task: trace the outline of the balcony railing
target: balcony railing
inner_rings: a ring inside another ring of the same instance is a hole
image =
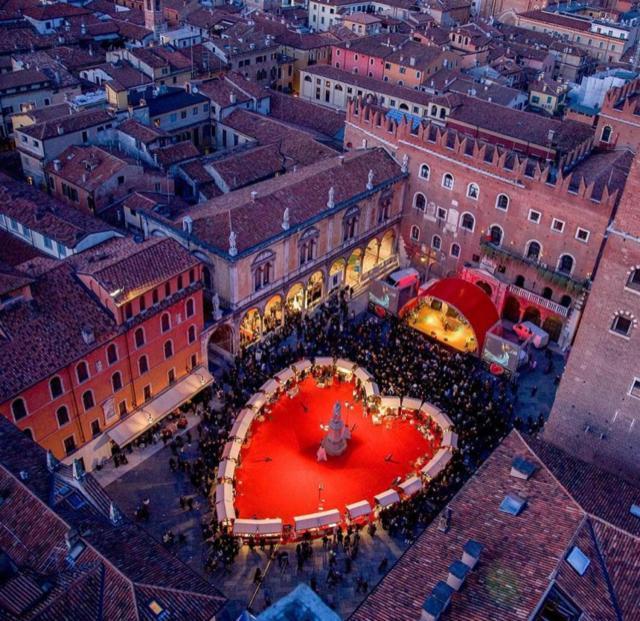
[[[512,293],[522,299],[525,299],[532,303],[547,309],[560,316],[566,318],[569,314],[569,308],[541,296],[535,293],[512,284],[509,287],[509,292]]]
[[[489,257],[501,257],[507,261],[514,260],[522,264],[536,268],[540,277],[569,291],[575,293],[579,293],[589,288],[589,279],[579,280],[573,278],[567,274],[553,269],[541,262],[536,258],[531,258],[518,252],[505,247],[497,245],[483,239],[480,243],[482,252]]]

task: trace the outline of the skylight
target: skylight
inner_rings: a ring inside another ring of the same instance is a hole
[[[590,563],[590,561],[584,553],[580,549],[578,546],[574,546],[566,560],[577,573],[581,576],[583,576],[587,569]]]
[[[630,509],[630,513],[634,516],[638,518],[640,518],[640,505],[636,504],[632,504]]]
[[[511,515],[516,516],[520,514],[526,505],[526,500],[514,494],[508,494],[503,500],[500,505],[500,511],[507,513]]]

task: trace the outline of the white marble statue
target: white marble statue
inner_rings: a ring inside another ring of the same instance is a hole
[[[237,237],[234,231],[232,229],[229,235],[229,255],[234,256],[237,254],[237,247],[236,245]]]

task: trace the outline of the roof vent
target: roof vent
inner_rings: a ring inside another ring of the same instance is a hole
[[[451,517],[452,511],[449,507],[445,507],[445,508],[440,515],[438,521],[438,530],[444,533],[447,533],[450,527],[451,523]]]
[[[449,567],[449,571],[446,583],[455,591],[459,591],[471,569],[460,560],[455,560]]]
[[[591,561],[588,558],[581,550],[578,546],[574,546],[566,559],[569,564],[580,576],[584,575]]]
[[[251,191],[251,201],[254,203],[258,195],[258,192],[256,191]]]
[[[83,341],[88,345],[92,344],[95,340],[95,336],[93,328],[90,326],[83,326],[81,333]]]
[[[521,457],[515,457],[512,462],[511,470],[510,475],[513,477],[522,479],[527,480],[535,473],[537,466],[533,463]]]
[[[503,500],[500,505],[500,511],[514,516],[518,516],[522,511],[526,505],[526,500],[520,497],[515,494],[508,494]]]
[[[482,551],[484,547],[481,543],[471,539],[466,542],[463,548],[462,562],[470,568],[468,569],[474,569],[479,560]]]
[[[21,481],[28,481],[29,479],[29,473],[25,470],[21,470],[19,473],[19,477]]]
[[[59,159],[55,159],[53,162],[54,170],[56,171],[60,171],[61,169],[61,162]]]
[[[64,133],[64,128],[60,125],[58,125],[57,128],[57,134],[59,135],[63,135]]]

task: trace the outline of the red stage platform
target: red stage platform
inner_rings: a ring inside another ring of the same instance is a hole
[[[389,425],[373,425],[370,417],[364,417],[362,405],[353,401],[354,383],[337,383],[325,388],[316,387],[313,378],[309,377],[300,384],[300,393],[292,399],[284,395],[273,405],[264,422],[253,421],[249,443],[241,452],[241,465],[236,472],[236,510],[239,518],[281,518],[285,524],[293,524],[293,516],[311,513],[321,510],[337,509],[343,513],[346,504],[368,499],[373,507],[373,496],[389,488],[396,477],[404,478],[415,470],[415,460],[421,457],[429,460],[438,448],[436,441],[433,446],[411,423],[395,420]],[[341,401],[343,421],[351,428],[355,426],[345,454],[317,463],[316,453],[325,434],[321,426],[329,422],[335,401]],[[345,407],[345,401],[353,405],[353,409]],[[390,453],[392,461],[384,461]],[[320,484],[324,490],[319,494]]]

